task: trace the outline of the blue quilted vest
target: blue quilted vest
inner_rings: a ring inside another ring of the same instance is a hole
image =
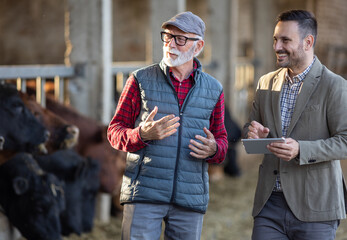
[[[211,114],[222,92],[222,85],[215,79],[202,71],[199,61],[195,59],[198,64],[198,68],[194,75],[195,85],[191,88],[180,110],[176,92],[169,76],[169,68],[162,62],[133,72],[141,92],[141,111],[136,122],[136,127],[145,120],[154,107],[158,105],[158,112],[153,120],[157,120],[169,114],[173,114],[180,117],[180,127],[176,133],[162,140],[149,141],[146,147],[136,152],[128,153],[121,192],[121,204],[133,202],[174,204],[198,212],[205,213],[208,205],[209,195],[208,163],[204,160],[190,157],[189,140],[198,134],[206,137],[203,128],[209,129]]]

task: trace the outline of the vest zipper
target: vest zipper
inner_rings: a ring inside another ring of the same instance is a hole
[[[176,184],[178,162],[179,162],[180,157],[181,141],[181,131],[183,111],[184,108],[188,99],[196,85],[195,83],[190,90],[185,98],[183,103],[181,107],[179,105],[179,100],[177,94],[174,87],[170,80],[170,83],[173,89],[176,94],[175,94],[179,109],[180,119],[179,121],[180,125],[179,129],[178,130],[178,141],[177,154],[175,167],[174,178],[173,188],[172,195],[170,201],[172,203],[176,195],[176,188],[177,182]],[[197,75],[193,78],[197,79]],[[198,72],[197,70],[196,75]]]
[[[179,119],[180,125],[178,131],[178,142],[176,160],[174,176],[173,188],[172,195],[170,201],[172,203],[176,194],[177,176],[177,170],[180,157],[181,141],[181,123],[183,114],[180,110],[180,121]]]

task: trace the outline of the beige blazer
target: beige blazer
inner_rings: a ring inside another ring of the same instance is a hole
[[[346,218],[346,201],[347,191],[339,159],[347,159],[347,81],[341,77],[328,70],[317,58],[310,71],[305,78],[299,93],[290,125],[288,131],[288,136],[298,141],[300,146],[300,154],[299,159],[294,159],[288,162],[281,160],[274,155],[266,154],[259,168],[259,174],[252,215],[257,216],[270,196],[275,183],[276,175],[279,171],[284,195],[291,210],[298,219],[304,221],[325,221]],[[262,77],[259,81],[249,120],[243,129],[246,137],[248,125],[252,120],[256,120],[270,129],[269,137],[281,137],[281,126],[280,97],[286,69],[280,69]]]

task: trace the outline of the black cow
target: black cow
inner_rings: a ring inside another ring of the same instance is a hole
[[[75,125],[71,125],[60,116],[56,114],[41,106],[36,100],[34,96],[24,93],[19,93],[20,97],[25,105],[33,114],[39,121],[40,123],[44,125],[46,129],[50,132],[50,137],[46,144],[47,150],[50,153],[60,149],[64,149],[73,148],[77,143],[79,135],[79,129]]]
[[[227,174],[231,176],[237,177],[241,175],[241,170],[237,162],[237,151],[236,147],[237,143],[241,137],[241,130],[237,123],[233,119],[229,110],[227,106],[225,108],[225,127],[227,132],[228,138],[228,148],[225,161],[224,162],[224,172]]]
[[[126,153],[112,148],[108,141],[106,136],[107,126],[101,125],[96,121],[79,113],[78,111],[70,106],[66,106],[56,101],[47,95],[46,104],[48,109],[58,115],[63,116],[66,121],[77,126],[80,131],[78,143],[75,150],[84,157],[90,157],[99,161],[100,165],[100,191],[112,194],[118,200],[124,171],[126,163]]]
[[[30,154],[24,153],[19,153],[0,166],[0,204],[4,210],[4,214],[8,217],[9,221],[16,227],[27,240],[60,240],[61,225],[59,219],[60,212],[64,209],[65,205],[63,187],[63,183],[57,179],[54,175],[44,172]]]
[[[15,87],[9,84],[0,84],[0,134],[4,139],[3,150],[19,151],[34,152],[38,146],[43,147],[43,143],[47,141],[49,136],[49,132],[44,127],[24,105],[22,100],[20,99],[19,94]],[[40,149],[44,151],[44,148]]]
[[[95,212],[96,198],[100,185],[99,177],[100,173],[100,168],[101,170],[100,164],[97,160],[87,157],[86,160],[86,164],[84,172],[85,181],[83,181],[83,191],[82,195],[83,197],[83,201],[81,206],[82,212],[82,232],[89,232],[92,230],[93,226]]]
[[[99,173],[99,165],[97,161],[91,159],[87,159],[81,156],[76,152],[67,148],[66,150],[60,150],[48,155],[35,156],[39,164],[45,171],[53,173],[61,180],[65,181],[65,194],[66,208],[60,216],[62,228],[62,233],[65,237],[72,233],[79,235],[83,232],[90,231],[93,225],[94,212],[96,195],[99,188],[99,181],[98,177]]]

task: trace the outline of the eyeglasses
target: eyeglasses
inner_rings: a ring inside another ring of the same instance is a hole
[[[187,42],[187,40],[196,41],[201,39],[197,38],[190,38],[180,35],[175,35],[162,31],[161,34],[161,40],[166,43],[168,43],[174,38],[176,45],[180,46],[184,46]]]

